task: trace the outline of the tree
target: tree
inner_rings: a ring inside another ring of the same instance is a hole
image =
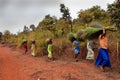
[[[79,12],[79,16],[78,14],[79,19],[78,17],[79,22],[81,22],[85,24],[86,24],[90,23],[93,19],[92,14],[91,15],[90,11],[86,10],[88,11],[83,11]]]
[[[68,28],[69,25],[67,21],[64,19],[62,18],[58,20],[56,26],[57,26],[57,30],[61,30],[61,34],[64,35],[64,34],[69,32],[70,30],[69,26]]]
[[[71,26],[71,33],[72,31],[72,22],[69,10],[67,7],[66,8],[64,4],[60,4],[60,12],[63,13],[62,16],[62,18],[68,21]]]
[[[95,6],[93,6],[93,7],[89,9],[93,16],[94,16],[94,20],[102,20],[106,18],[107,16],[107,12],[105,10],[101,9],[101,7],[97,5]]]
[[[33,31],[35,31],[35,25],[33,24],[31,24],[30,27],[32,30]]]
[[[4,33],[4,35],[10,35],[10,31],[9,30],[5,30]]]
[[[86,10],[81,10],[78,14],[78,22],[83,25],[90,24],[88,23],[95,22],[99,22],[104,24],[109,25],[109,19],[110,19],[108,15],[108,12],[102,9],[101,8],[100,6],[96,5],[97,6],[93,6],[93,7]]]
[[[111,4],[108,5],[108,11],[110,15],[111,19],[111,23],[115,24],[116,27],[118,31],[117,32],[117,39],[118,37],[117,46],[117,62],[119,62],[119,55],[120,51],[119,50],[120,36],[119,33],[120,35],[120,0],[117,0],[115,1]]]
[[[4,33],[3,38],[4,36],[5,43],[7,41],[10,36],[10,31],[9,30],[5,30]]]
[[[56,25],[55,27],[57,20],[58,19],[54,16],[51,17],[48,13],[48,15],[46,15],[44,19],[39,23],[38,27],[40,27],[40,29],[44,30],[48,30],[54,33],[56,30]]]
[[[26,26],[24,26],[23,32],[26,33],[28,33],[29,32],[29,28]]]
[[[111,19],[111,23],[114,23],[116,27],[116,28],[120,30],[120,0],[117,0],[113,3],[108,5],[108,11],[110,15]]]
[[[0,41],[2,39],[2,35],[3,35],[1,31],[0,33]]]

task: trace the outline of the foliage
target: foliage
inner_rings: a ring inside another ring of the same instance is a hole
[[[78,19],[77,19],[78,21],[81,25],[85,25],[90,23],[94,21],[99,21],[99,22],[103,22],[105,24],[106,22],[104,20],[108,19],[107,21],[109,21],[109,16],[108,16],[108,13],[106,11],[100,8],[100,6],[97,5],[92,7],[92,8],[86,10],[82,10],[78,13]],[[108,22],[107,23],[108,23]]]
[[[91,27],[96,28],[102,28],[102,25],[98,22],[92,22],[88,25]]]
[[[111,23],[116,25],[114,26],[116,27],[118,31],[117,32],[117,37],[116,35],[117,39],[117,48],[116,46],[117,52],[116,51],[117,54],[117,62],[119,62],[119,52],[120,54],[119,50],[119,46],[118,46],[120,43],[119,44],[120,40],[119,42],[120,38],[120,35],[119,37],[120,31],[120,0],[117,0],[113,3],[108,5],[108,11],[110,15],[111,19]]]
[[[4,32],[3,39],[5,42],[8,42],[8,38],[10,37],[10,31],[9,30],[5,30]]]
[[[30,27],[32,30],[32,31],[36,31],[34,30],[36,29],[34,24],[31,24]]]
[[[70,16],[69,10],[64,4],[60,4],[60,12],[63,13],[62,16],[62,18],[68,20],[66,21],[70,21],[71,17]]]
[[[119,30],[120,30],[120,1],[118,0],[117,0],[113,3],[108,5],[108,11],[110,15],[111,19],[111,23],[114,23]]]
[[[2,39],[2,35],[3,35],[1,31],[0,33],[0,42]]]
[[[4,35],[10,35],[10,31],[9,30],[5,30],[4,33]]]
[[[55,27],[57,20],[57,18],[55,16],[51,17],[48,13],[48,15],[46,15],[44,19],[39,23],[38,28],[39,26],[41,30],[48,30],[54,33],[55,33],[56,29],[56,25]]]
[[[101,20],[106,18],[107,16],[107,12],[104,11],[106,10],[101,9],[101,7],[97,5],[95,6],[94,6],[88,10],[90,11],[92,15],[94,20]]]
[[[72,30],[72,25],[73,27],[72,22],[69,10],[64,4],[60,4],[60,12],[63,13],[62,16],[62,18],[66,20],[67,22],[68,20],[68,22],[71,26],[71,32]]]
[[[23,33],[27,34],[29,32],[29,28],[26,26],[24,26]]]
[[[90,11],[80,11],[78,16],[79,18],[78,17],[79,22],[83,22],[81,23],[87,24],[91,22],[93,18],[92,19],[92,15],[88,12]]]
[[[38,55],[42,56],[46,54],[47,54],[47,45],[45,41],[45,39],[40,39],[42,40],[37,40],[36,44],[37,42],[37,53]]]
[[[66,20],[61,18],[61,19],[58,20],[56,25],[57,31],[60,31],[61,29],[61,34],[63,35],[69,32],[70,31],[68,23]]]

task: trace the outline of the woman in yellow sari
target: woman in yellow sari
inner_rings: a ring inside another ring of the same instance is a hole
[[[31,55],[35,57],[36,55],[36,45],[35,41],[36,40],[32,41],[31,48]]]

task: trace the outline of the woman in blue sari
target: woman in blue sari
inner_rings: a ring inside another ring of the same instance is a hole
[[[103,33],[99,36],[99,40],[100,46],[99,53],[95,62],[96,67],[97,66],[101,66],[100,67],[103,72],[105,71],[104,68],[104,67],[108,67],[111,68],[111,64],[108,50],[108,38],[107,40],[105,29],[103,29]]]
[[[78,56],[80,53],[80,41],[75,38],[72,38],[72,42],[74,47],[74,57],[76,62],[78,62]]]

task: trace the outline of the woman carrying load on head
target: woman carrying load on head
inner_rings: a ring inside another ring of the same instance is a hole
[[[80,53],[80,43],[78,39],[77,41],[77,39],[73,37],[71,41],[72,41],[74,48],[74,57],[76,62],[78,62],[78,56]]]
[[[51,43],[53,43],[51,38],[48,38],[46,41],[47,45],[48,57],[50,60],[53,59],[53,44]]]
[[[31,40],[31,44],[32,42],[31,47],[31,55],[35,57],[36,55],[36,44],[35,40]]]
[[[99,53],[96,60],[95,64],[96,66],[100,66],[101,70],[104,71],[105,71],[104,68],[107,67],[111,68],[111,64],[108,50],[108,40],[106,36],[106,32],[104,28],[103,27],[103,32],[104,33],[100,34],[99,38],[99,42],[100,46]]]
[[[22,45],[24,49],[24,53],[25,55],[28,51],[27,40],[23,40],[22,43]]]
[[[87,43],[87,50],[88,50],[87,54],[86,59],[90,60],[94,60],[94,53],[93,49],[94,43],[92,40],[88,40]]]

